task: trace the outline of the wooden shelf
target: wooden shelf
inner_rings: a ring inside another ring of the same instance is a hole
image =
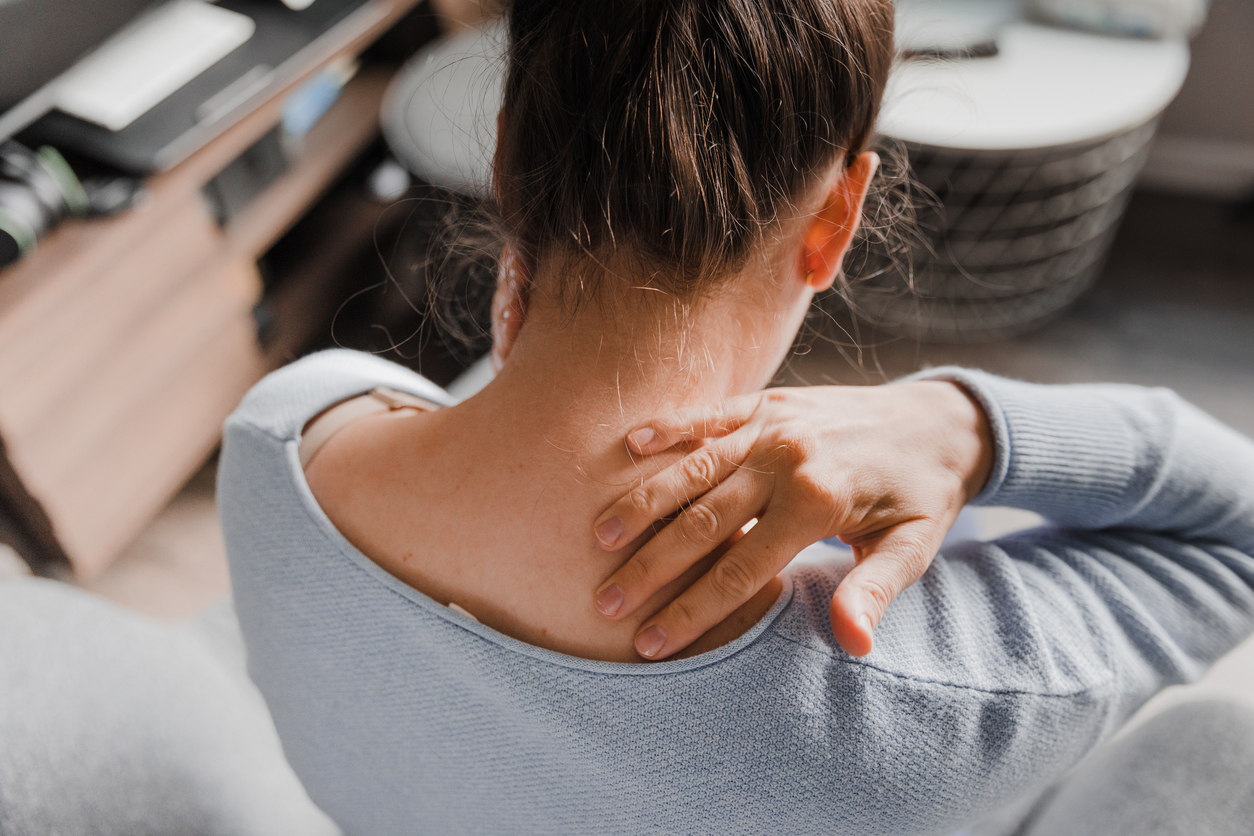
[[[222,229],[213,218],[200,191],[208,181],[278,123],[283,95],[327,63],[362,50],[415,5],[417,0],[371,0],[372,14],[358,16],[356,29],[327,44],[309,68],[246,117],[176,167],[150,178],[144,202],[112,220],[67,222],[22,261],[0,275],[0,455],[0,539],[45,552],[27,558],[44,569],[68,559],[74,573],[88,577],[101,571],[200,465],[218,443],[222,422],[249,386],[276,364],[258,346],[252,310],[263,290],[256,260],[296,223],[378,135],[378,109],[393,68],[364,67],[310,134],[290,168]]]
[[[343,161],[356,157],[379,133],[379,112],[384,93],[395,68],[369,68],[361,71],[352,81],[333,111],[328,113],[306,137],[299,164],[281,177],[227,225],[228,246],[238,255],[256,258],[269,249],[331,184],[343,169]]]

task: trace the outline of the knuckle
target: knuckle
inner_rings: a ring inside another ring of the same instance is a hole
[[[790,434],[781,437],[782,434],[777,434],[778,443],[772,453],[772,457],[777,470],[784,471],[799,471],[806,462],[813,460],[815,456],[814,441],[806,436]]]
[[[786,443],[790,459],[795,465],[799,466],[806,462],[813,461],[818,456],[819,441],[808,433],[793,433]]]
[[[930,544],[921,538],[911,538],[904,543],[901,552],[901,561],[904,572],[908,575],[907,580],[912,581],[923,575],[930,565],[934,556]]]
[[[624,589],[636,589],[641,590],[649,588],[657,567],[657,561],[648,550],[643,549],[619,569],[618,573],[620,582]]]
[[[630,491],[626,497],[628,505],[636,512],[641,515],[647,517],[651,515],[654,505],[653,496],[652,492],[647,485],[642,484],[637,486]]]
[[[667,619],[673,627],[680,629],[671,632],[687,631],[698,625],[696,611],[689,600],[685,600],[687,596],[682,596],[671,603],[667,608]]]
[[[734,602],[738,603],[752,596],[756,591],[755,577],[752,571],[740,561],[733,558],[726,557],[716,563],[711,572],[711,582],[714,588],[719,595]]]
[[[835,500],[825,483],[814,474],[803,469],[794,473],[792,483],[792,491],[795,501],[808,510],[815,510],[832,505]]]
[[[885,611],[896,595],[888,583],[879,578],[872,577],[862,580],[861,587],[864,594],[872,599],[881,614]]]
[[[662,572],[662,568],[656,563],[650,563],[646,565],[635,566],[630,572],[623,572],[619,579],[620,585],[628,599],[634,602],[633,606],[639,606],[647,601],[668,582],[669,578]]]
[[[684,474],[688,482],[708,486],[714,486],[718,472],[718,453],[711,448],[707,447],[692,454],[684,460]]]
[[[707,503],[699,502],[690,506],[683,514],[684,525],[682,532],[686,539],[706,545],[717,539],[720,525],[720,520],[718,515]]]

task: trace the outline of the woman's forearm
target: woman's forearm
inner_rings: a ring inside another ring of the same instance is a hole
[[[1182,400],[1170,390],[1104,384],[1045,386],[1014,381],[971,370],[946,368],[929,371],[925,377],[958,381],[986,408],[995,437],[996,453],[989,481],[974,503],[1018,507],[1039,513],[1060,527],[1087,530],[1129,528],[1230,545],[1246,553],[1254,553],[1254,443]]]

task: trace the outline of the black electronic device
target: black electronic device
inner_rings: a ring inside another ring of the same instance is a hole
[[[15,261],[34,247],[38,240],[68,215],[86,213],[89,204],[86,194],[74,173],[59,153],[47,146],[35,152],[12,140],[0,141],[0,267]]]
[[[117,132],[58,111],[47,113],[22,134],[24,140],[55,145],[137,175],[170,168],[231,126],[274,89],[307,69],[309,52],[317,52],[319,40],[341,25],[352,27],[354,18],[364,28],[385,13],[369,0],[317,0],[306,9],[294,10],[275,0],[221,0],[215,5],[251,17],[257,28],[248,40]]]
[[[34,248],[39,240],[67,217],[103,217],[128,209],[144,195],[142,182],[133,178],[111,174],[96,174],[82,179],[56,149],[46,145],[34,151],[13,140],[0,141],[0,268],[12,263]]]
[[[24,100],[72,65],[82,56],[153,4],[155,0],[0,0],[0,114]]]

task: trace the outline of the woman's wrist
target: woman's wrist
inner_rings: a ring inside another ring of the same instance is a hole
[[[968,503],[981,493],[988,483],[996,457],[996,443],[990,420],[981,404],[960,382],[950,379],[919,380],[908,384],[925,390],[942,433],[940,443],[948,465],[961,480],[963,488],[963,504]]]

